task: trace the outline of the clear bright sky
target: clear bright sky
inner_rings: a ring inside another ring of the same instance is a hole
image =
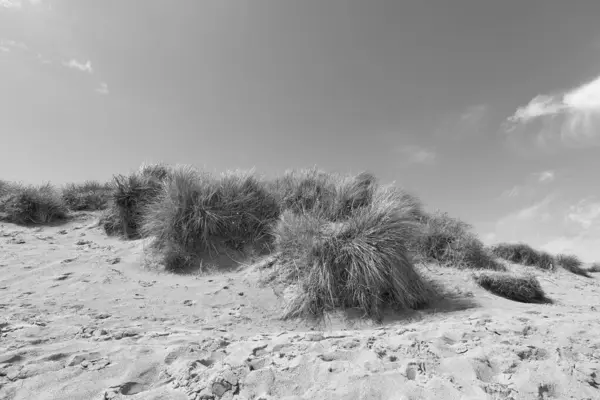
[[[347,172],[369,170],[386,182],[394,181],[420,196],[428,209],[442,209],[473,224],[484,242],[523,241],[546,250],[574,252],[587,261],[600,260],[600,24],[600,1],[518,0],[493,1],[457,0],[0,0],[0,178],[35,183],[48,180],[58,184],[89,179],[109,180],[113,173],[125,173],[146,162],[190,163],[214,171],[253,167],[269,176],[288,169],[317,165],[325,170]]]

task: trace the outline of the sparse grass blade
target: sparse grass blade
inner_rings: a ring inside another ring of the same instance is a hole
[[[510,262],[527,266],[533,266],[543,270],[550,271],[555,270],[555,259],[549,254],[545,252],[536,250],[530,246],[523,243],[501,243],[492,247],[492,253],[496,256]]]
[[[413,250],[422,262],[436,262],[442,265],[470,269],[506,270],[505,266],[498,262],[477,237],[472,233],[470,225],[458,219],[450,217],[447,213],[438,211],[421,217],[422,227],[422,233],[413,244]]]
[[[586,277],[590,277],[588,270],[582,268],[583,263],[577,256],[573,255],[560,254],[556,256],[556,263],[560,266],[566,270],[578,275]]]

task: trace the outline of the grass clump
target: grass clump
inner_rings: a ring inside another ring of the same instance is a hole
[[[470,232],[471,226],[463,221],[451,217],[446,213],[437,211],[421,218],[422,226],[422,233],[413,244],[412,248],[419,260],[425,262],[434,261],[441,265],[472,269],[506,270],[505,266],[497,262],[474,233]]]
[[[163,181],[169,178],[169,177],[173,171],[173,167],[167,164],[163,163],[144,163],[138,168],[138,173],[142,176],[156,179],[160,181]]]
[[[282,210],[289,210],[295,214],[317,213],[328,220],[333,221],[341,221],[348,217],[354,209],[368,206],[371,202],[375,191],[378,186],[377,179],[370,172],[362,172],[356,175],[345,175],[329,173],[314,168],[308,169],[288,171],[281,177],[272,182],[269,188],[276,196]],[[407,198],[411,195],[405,194]]]
[[[230,171],[217,178],[207,173],[201,173],[190,167],[180,167],[173,170],[170,178],[157,198],[145,208],[142,231],[145,236],[155,236],[152,248],[162,254],[165,267],[171,271],[188,267],[204,253],[224,249],[243,250],[246,245],[252,245],[263,239],[268,240],[272,226],[279,216],[279,207],[275,198],[265,187],[262,181],[254,176],[253,171]]]
[[[67,184],[62,190],[62,196],[65,203],[70,210],[77,211],[88,211],[103,210],[107,208],[112,194],[112,189],[110,183],[102,183],[95,181],[88,181],[81,183],[75,183]]]
[[[27,225],[30,224],[47,224],[68,219],[68,209],[62,198],[61,194],[55,187],[48,183],[37,186],[31,185],[27,186],[11,183],[2,185],[2,194],[0,197],[0,209],[5,215],[6,220],[14,223]]]
[[[482,272],[474,276],[475,282],[484,289],[496,295],[515,301],[526,303],[546,303],[550,301],[546,296],[537,278],[532,275],[527,275],[521,276],[505,272]]]
[[[414,212],[421,212],[413,197],[408,204],[404,193],[392,187],[380,187],[373,191],[373,197],[368,205],[353,209],[346,219],[338,222],[329,220],[326,213],[298,213],[288,209],[281,217],[275,230],[276,248],[279,253],[278,266],[275,273],[287,283],[296,283],[297,290],[284,312],[284,317],[321,317],[325,311],[355,307],[361,309],[367,316],[380,320],[384,306],[391,306],[407,309],[414,309],[429,303],[433,295],[431,288],[415,270],[408,252],[407,245],[418,231],[418,225],[413,216]]]
[[[588,272],[593,273],[599,273],[600,271],[600,263],[593,263],[587,270]]]
[[[547,253],[542,251],[537,251],[527,244],[521,243],[503,243],[493,246],[491,250],[494,255],[510,262],[527,266],[533,266],[543,270],[551,271],[555,270],[555,262],[554,257]]]
[[[110,206],[101,219],[100,223],[108,235],[122,235],[128,239],[136,239],[142,237],[141,227],[143,215],[147,206],[155,200],[162,191],[164,183],[170,179],[170,174],[154,174],[155,169],[147,168],[143,166],[140,170],[127,176],[123,175],[114,176],[111,185],[112,189]]]
[[[574,255],[558,254],[555,259],[557,264],[566,270],[580,276],[589,277],[588,270],[582,268],[583,262],[576,256]]]
[[[310,212],[318,212],[325,213],[332,209],[334,199],[336,192],[336,177],[329,173],[313,168],[309,169],[286,171],[284,175],[276,179],[271,184],[269,189],[276,196],[282,210],[289,210],[294,213],[299,214]]]

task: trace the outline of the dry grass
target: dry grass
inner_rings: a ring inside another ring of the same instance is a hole
[[[588,272],[593,273],[599,273],[600,271],[600,263],[593,263],[587,270]]]
[[[582,268],[583,263],[576,255],[572,255],[558,254],[555,258],[557,264],[566,270],[578,275],[586,277],[590,277],[588,270]]]
[[[95,181],[87,181],[82,183],[73,183],[65,185],[62,191],[62,198],[69,209],[75,211],[88,211],[103,210],[107,208],[112,194],[112,186],[108,183],[102,183]]]
[[[378,185],[377,179],[370,172],[362,172],[356,175],[345,175],[325,172],[315,168],[309,169],[287,171],[283,176],[276,179],[268,185],[268,189],[275,195],[283,211],[288,210],[297,214],[316,213],[330,221],[342,221],[350,216],[353,210],[368,206],[371,202]],[[413,202],[418,203],[418,199],[407,193],[402,191],[406,203]]]
[[[326,311],[341,308],[357,307],[370,317],[379,320],[386,305],[410,310],[428,304],[434,295],[432,289],[416,272],[408,254],[407,245],[418,232],[418,227],[413,214],[421,211],[414,198],[408,203],[402,201],[404,193],[392,187],[380,187],[375,190],[370,204],[353,210],[343,222],[334,222],[327,219],[325,213],[299,213],[289,210],[284,213],[276,228],[276,246],[279,256],[276,274],[287,283],[297,285],[296,295],[287,305],[284,317],[319,317]]]
[[[548,253],[536,250],[530,246],[522,243],[501,243],[492,247],[492,253],[496,256],[510,262],[527,266],[533,266],[543,270],[551,271],[555,270],[555,259]]]
[[[535,276],[531,275],[516,275],[512,273],[504,272],[482,272],[474,275],[474,279],[477,284],[486,290],[496,295],[515,301],[526,303],[547,303],[551,301],[546,296],[539,282]]]
[[[111,198],[111,202],[110,206],[101,219],[101,223],[107,234],[112,235],[118,234],[128,239],[136,239],[142,237],[140,229],[145,208],[161,193],[164,184],[164,180],[160,179],[153,174],[142,171],[138,171],[127,176],[119,175],[113,177]],[[168,176],[163,179],[168,180]]]
[[[444,213],[438,211],[422,218],[423,228],[422,233],[411,247],[421,262],[436,262],[440,265],[471,269],[507,270],[505,266],[496,261],[492,255],[485,248],[482,242],[472,233],[470,225],[458,219],[451,217]]]
[[[237,171],[228,172],[217,178],[207,173],[201,173],[190,167],[178,167],[172,171],[171,176],[158,197],[144,208],[143,224],[142,231],[144,235],[155,237],[152,247],[154,251],[161,253],[166,269],[173,270],[187,268],[201,255],[207,251],[218,251],[223,247],[236,250],[240,250],[270,236],[271,228],[279,215],[279,207],[273,195],[267,191],[262,181],[254,176],[253,172]]]
[[[31,185],[27,186],[13,183],[3,183],[0,188],[2,192],[0,198],[0,211],[4,213],[7,221],[19,224],[47,224],[68,219],[68,209],[59,191],[49,183],[37,186]]]

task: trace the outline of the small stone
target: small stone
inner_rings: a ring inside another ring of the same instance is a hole
[[[215,396],[219,397],[222,397],[225,393],[231,389],[231,385],[224,381],[221,381],[213,383],[212,388],[212,392]]]

